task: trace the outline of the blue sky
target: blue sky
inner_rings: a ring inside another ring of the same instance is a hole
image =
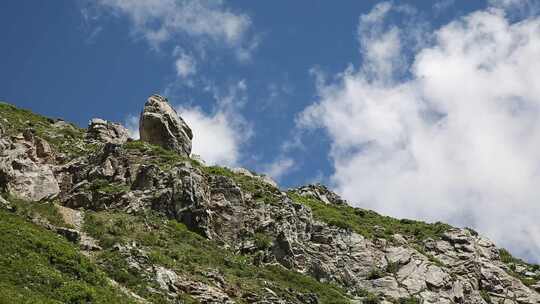
[[[83,1],[57,1],[49,2],[24,0],[20,1],[2,1],[0,24],[4,48],[0,48],[0,59],[4,72],[0,77],[0,99],[55,117],[62,117],[83,126],[93,117],[101,117],[111,120],[123,122],[129,114],[138,114],[146,97],[155,92],[167,93],[173,103],[199,106],[209,113],[216,102],[211,93],[204,92],[205,82],[211,82],[221,90],[244,79],[247,85],[247,102],[240,112],[252,124],[254,135],[243,146],[238,163],[264,172],[261,164],[274,162],[281,152],[280,148],[294,130],[296,115],[316,99],[315,80],[310,70],[316,67],[330,74],[335,74],[345,69],[348,64],[361,62],[356,36],[359,16],[370,11],[378,1],[344,1],[340,6],[327,1],[268,2],[264,1],[231,1],[222,6],[239,14],[246,14],[251,20],[246,39],[258,39],[258,45],[250,54],[251,58],[246,62],[239,61],[231,47],[216,44],[205,47],[208,57],[203,60],[197,59],[198,73],[192,77],[193,87],[185,86],[186,79],[178,79],[174,65],[173,49],[178,45],[192,54],[202,38],[185,35],[164,42],[158,50],[154,48],[139,34],[133,33],[133,25],[127,16],[120,13],[111,13],[111,7],[97,7]],[[305,150],[291,174],[281,177],[281,183],[286,186],[300,184],[330,175],[332,169],[327,156],[329,145],[323,134],[313,134],[305,143]],[[430,21],[435,25],[477,8],[468,1],[461,1],[449,6]],[[425,1],[409,1],[422,15],[433,15],[433,6]]]
[[[444,221],[477,229],[520,255],[536,261],[540,260],[540,225],[537,220],[540,176],[540,87],[535,71],[540,69],[539,2],[527,0],[358,1],[295,1],[59,0],[55,1],[5,0],[0,3],[1,62],[0,99],[48,116],[61,117],[82,126],[95,117],[121,122],[135,131],[138,114],[150,93],[165,94],[195,130],[194,150],[210,163],[245,167],[273,175],[284,188],[321,180],[357,205],[395,216]]]

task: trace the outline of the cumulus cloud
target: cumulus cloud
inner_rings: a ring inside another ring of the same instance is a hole
[[[227,114],[219,111],[212,114],[207,114],[199,108],[195,107],[187,107],[189,108],[179,107],[178,111],[182,117],[192,129],[194,133],[193,145],[193,149],[192,153],[201,156],[207,163],[212,164],[235,165],[239,157],[239,148],[241,139],[237,131],[231,124]]]
[[[242,156],[241,151],[242,145],[246,143],[253,134],[251,125],[245,120],[240,111],[247,101],[246,91],[248,87],[244,79],[234,84],[229,86],[224,93],[212,87],[214,97],[216,100],[216,107],[208,114],[199,107],[180,105],[175,108],[192,129],[194,134],[192,153],[200,156],[209,164],[217,164],[231,166],[237,165]]]
[[[111,11],[115,14],[128,16],[133,26],[133,33],[143,38],[156,48],[166,41],[174,39],[183,34],[193,38],[202,38],[228,46],[237,50],[240,57],[244,56],[253,46],[254,42],[246,40],[246,36],[251,24],[251,19],[247,15],[235,12],[225,7],[223,1],[161,0],[97,0],[97,6]]]
[[[532,17],[516,22],[510,21],[504,11],[493,7],[464,16],[434,31],[422,33],[434,41],[429,44],[417,44],[412,58],[404,58],[402,54],[410,41],[419,41],[417,37],[407,42],[407,27],[384,26],[385,16],[396,8],[388,3],[379,4],[371,13],[361,17],[359,30],[363,63],[359,68],[350,68],[340,74],[334,83],[322,82],[318,85],[318,100],[302,112],[297,121],[300,128],[324,128],[331,139],[331,155],[335,171],[332,180],[337,191],[356,204],[398,217],[411,217],[434,221],[441,220],[463,226],[472,226],[521,256],[540,262],[540,203],[540,85],[536,73],[540,68],[540,18]],[[384,29],[375,35],[362,27],[367,24]]]

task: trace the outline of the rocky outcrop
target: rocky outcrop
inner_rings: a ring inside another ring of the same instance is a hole
[[[327,204],[345,205],[348,203],[343,199],[333,192],[329,190],[326,186],[319,184],[312,184],[297,188],[296,191],[301,196],[313,197]]]
[[[105,148],[100,160],[80,169],[84,176],[127,183],[132,190],[114,194],[90,194],[96,196],[87,200],[92,203],[84,208],[96,208],[95,202],[101,202],[106,209],[117,208],[127,211],[151,208],[184,223],[193,230],[231,250],[240,253],[256,254],[255,263],[260,265],[277,264],[311,276],[322,282],[331,282],[343,287],[353,296],[366,290],[387,299],[418,297],[425,303],[487,303],[485,297],[510,303],[540,303],[540,295],[509,273],[508,266],[500,261],[499,252],[494,244],[466,229],[452,229],[444,233],[440,239],[427,239],[420,242],[408,236],[395,234],[391,239],[368,238],[352,231],[315,219],[309,207],[295,202],[286,194],[255,176],[235,170],[239,180],[226,176],[209,174],[188,162],[179,163],[168,170],[148,163],[145,156],[116,148],[114,154]],[[298,195],[315,199],[332,206],[344,206],[347,202],[322,185],[311,185],[292,190]],[[170,289],[207,288],[203,294],[219,297],[220,291],[186,282],[164,270],[155,276]],[[268,192],[250,192],[238,181],[258,183]],[[262,246],[255,236],[263,234],[269,238],[269,244]],[[111,166],[108,170],[99,170]]]
[[[129,138],[129,132],[126,128],[119,124],[106,121],[98,118],[95,118],[90,121],[87,132],[87,139],[105,143],[124,144]]]
[[[172,258],[158,255],[147,244],[162,244],[163,236],[146,236],[141,244],[125,238],[126,232],[115,226],[99,231],[112,234],[107,246],[90,237],[84,230],[84,210],[108,213],[137,214],[147,229],[155,232],[168,227],[166,221],[146,223],[146,216],[158,214],[160,218],[182,223],[205,242],[237,256],[239,261],[224,258],[224,264],[265,268],[270,265],[304,274],[320,282],[334,284],[347,293],[351,303],[473,303],[539,304],[540,268],[501,258],[501,251],[491,242],[469,229],[445,227],[424,237],[418,237],[423,226],[413,223],[398,232],[383,227],[384,221],[406,226],[407,220],[395,220],[380,216],[371,211],[349,207],[346,201],[323,185],[308,185],[282,192],[273,181],[244,169],[209,167],[181,156],[188,156],[191,148],[191,131],[162,97],[151,96],[141,116],[141,137],[146,129],[144,140],[177,151],[178,155],[141,142],[115,142],[117,138],[106,132],[108,124],[98,121],[87,136],[99,143],[95,151],[71,158],[58,159],[48,143],[29,131],[10,137],[0,137],[0,184],[7,193],[30,200],[49,199],[56,196],[61,206],[58,210],[69,227],[55,230],[86,251],[101,251],[120,259],[129,273],[140,275],[143,282],[151,282],[150,293],[163,295],[170,304],[187,294],[201,303],[233,303],[241,296],[244,303],[333,303],[320,301],[320,295],[290,288],[286,294],[274,292],[278,288],[269,280],[261,292],[246,291],[228,274],[221,273],[216,265],[200,269],[192,264],[185,268],[173,262],[182,261],[184,252],[172,252]],[[344,211],[348,212],[345,217],[355,222],[359,229],[339,220]],[[129,230],[133,226],[122,217],[118,224]],[[0,198],[0,207],[9,208],[10,203]],[[187,270],[193,268],[198,279],[194,279]]]
[[[152,95],[147,101],[141,114],[139,131],[141,140],[151,143],[176,152],[187,157],[191,154],[192,145],[191,141],[193,137],[192,131],[189,127],[177,113],[164,97],[157,95]]]
[[[277,188],[278,186],[277,182],[270,177],[266,175],[259,175],[252,172],[247,169],[243,168],[235,168],[231,169],[231,171],[237,174],[239,174],[252,178],[259,180],[269,185],[270,186]]]
[[[45,140],[34,135],[33,130],[27,129],[24,133],[3,139],[4,143],[7,148],[0,151],[0,186],[5,191],[19,198],[31,201],[39,201],[43,199],[53,197],[60,192],[59,186],[53,172],[53,168],[54,154],[50,146]]]

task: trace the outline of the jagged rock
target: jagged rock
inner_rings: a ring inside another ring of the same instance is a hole
[[[304,186],[295,189],[297,193],[303,196],[310,196],[322,201],[328,204],[332,204],[341,205],[347,204],[347,202],[333,192],[329,190],[326,186],[319,184],[312,184]]]
[[[109,122],[105,120],[97,118],[95,118],[90,121],[88,128],[87,135],[87,139],[101,142],[105,143],[122,144],[126,142],[129,138],[129,131],[123,126],[117,123]]]
[[[19,198],[31,201],[37,201],[57,195],[60,191],[58,183],[53,172],[53,166],[47,163],[50,161],[49,156],[50,148],[44,139],[36,139],[31,131],[27,130],[21,135],[14,137],[10,142],[10,148],[0,152],[0,188]]]
[[[406,231],[380,238],[367,234],[361,235],[346,224],[324,222],[305,205],[294,202],[294,197],[279,190],[275,184],[245,169],[232,169],[234,177],[215,174],[203,166],[186,161],[163,164],[156,155],[108,141],[95,152],[70,161],[53,161],[48,145],[29,130],[12,138],[0,137],[0,178],[0,185],[12,194],[20,193],[34,199],[47,198],[56,193],[47,193],[44,180],[58,183],[60,203],[74,208],[59,207],[65,222],[75,228],[55,230],[79,242],[81,249],[111,251],[126,263],[128,272],[140,274],[141,280],[153,283],[151,292],[166,296],[170,303],[175,303],[180,295],[187,294],[202,303],[231,303],[240,298],[247,303],[319,303],[315,295],[290,289],[286,297],[270,282],[258,293],[240,290],[221,269],[198,269],[197,276],[202,276],[204,280],[195,280],[176,268],[168,269],[154,261],[152,249],[129,240],[101,249],[97,241],[84,234],[82,209],[145,214],[149,209],[185,224],[188,228],[233,253],[243,253],[253,256],[253,265],[263,267],[268,264],[286,268],[341,287],[352,295],[359,295],[351,303],[363,303],[365,291],[378,295],[383,303],[399,303],[399,298],[417,297],[422,303],[468,303],[487,304],[483,297],[492,297],[492,303],[540,304],[539,285],[526,286],[514,275],[518,274],[532,280],[538,273],[531,267],[516,264],[514,271],[501,261],[499,249],[491,242],[468,229],[450,229],[436,237],[421,239]],[[140,128],[149,131],[145,139],[160,135],[155,143],[189,156],[191,132],[161,96],[151,96],[140,119],[151,123]],[[346,201],[322,185],[310,185],[289,191],[326,203],[325,208],[341,210]],[[388,232],[384,226],[371,224],[372,231]],[[268,238],[261,247],[256,238],[262,235]],[[34,219],[37,223],[53,229],[41,219]],[[5,204],[0,198],[0,206]]]
[[[163,267],[157,267],[155,270],[155,280],[161,289],[167,292],[176,292],[181,291],[189,294],[201,303],[211,304],[216,303],[231,304],[235,303],[230,297],[219,288],[211,285],[200,282],[196,282],[180,276],[171,270]]]
[[[166,98],[158,95],[152,95],[147,101],[141,114],[139,131],[141,140],[151,143],[176,152],[184,156],[189,156],[191,153],[193,133],[189,127],[168,102]]]
[[[275,181],[270,177],[266,175],[259,175],[255,174],[248,170],[244,168],[234,168],[231,170],[235,173],[244,175],[253,178],[257,179],[273,187],[277,188],[278,186],[277,182]]]

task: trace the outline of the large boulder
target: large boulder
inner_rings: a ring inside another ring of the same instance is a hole
[[[54,175],[52,163],[54,156],[49,145],[45,140],[33,135],[30,129],[21,134],[17,135],[8,140],[9,149],[0,150],[0,190],[4,191],[18,198],[30,201],[38,201],[56,196],[60,191],[58,183]]]
[[[127,141],[129,137],[129,133],[127,129],[123,126],[119,124],[106,121],[98,118],[95,118],[90,121],[88,128],[87,135],[87,139],[94,140],[107,143],[119,144],[123,144]]]
[[[159,95],[152,95],[146,102],[143,112],[141,113],[139,130],[141,140],[151,143],[176,152],[181,155],[188,157],[191,153],[193,133],[191,129],[170,105],[166,98]]]

